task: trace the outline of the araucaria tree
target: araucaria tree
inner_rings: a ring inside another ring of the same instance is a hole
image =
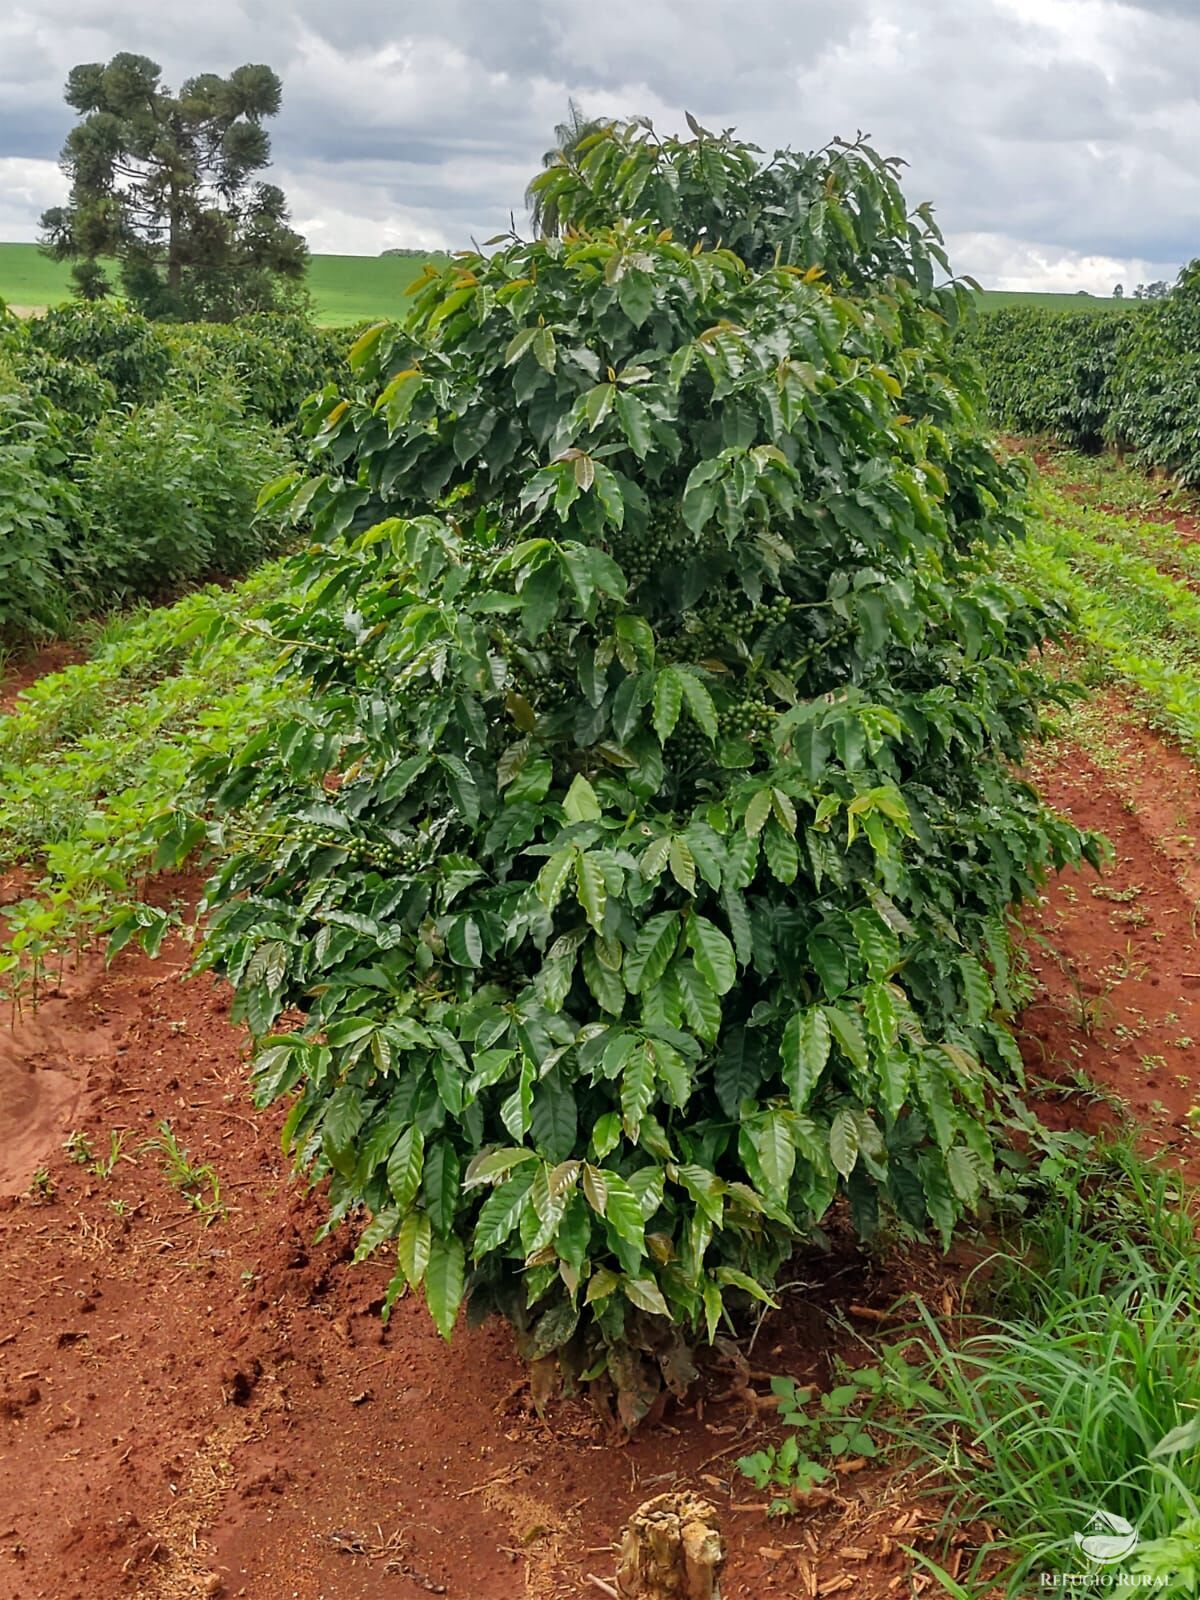
[[[69,74],[65,98],[82,117],[69,135],[61,159],[72,185],[68,205],[49,210],[42,216],[43,246],[58,259],[73,259],[76,288],[86,298],[100,298],[112,288],[101,261],[116,259],[125,295],[147,315],[225,320],[242,312],[275,308],[286,288],[303,278],[308,253],[303,239],[290,228],[283,191],[255,178],[270,162],[270,143],[263,122],[279,112],[282,91],[279,78],[268,66],[245,64],[224,77],[207,73],[188,80],[175,95],[160,83],[161,67],[145,57],[122,52],[107,63],[77,65]]]
[[[369,1213],[358,1251],[398,1251],[393,1294],[418,1286],[447,1337],[462,1303],[509,1317],[527,1355],[614,1390],[626,1424],[692,1377],[691,1350],[743,1302],[768,1299],[782,1263],[842,1196],[865,1234],[885,1208],[904,1228],[946,1236],[993,1182],[994,1103],[1021,1063],[1005,1020],[1014,1007],[1007,917],[1051,869],[1094,846],[1044,807],[1015,770],[1047,692],[1034,653],[1062,616],[998,574],[995,552],[1021,533],[1021,473],[993,456],[976,414],[976,382],[951,337],[970,295],[951,281],[929,212],[907,215],[893,165],[861,144],[769,160],[730,136],[661,141],[641,124],[600,130],[572,162],[544,174],[564,235],[431,268],[406,327],[375,327],[357,343],[353,386],[316,404],[318,476],[274,490],[315,521],[322,541],[296,559],[305,598],[268,614],[306,686],[301,709],[210,776],[233,857],[211,882],[207,959],[237,984],[237,1010],[261,1041],[253,1078],[260,1102],[291,1098],[285,1142],[328,1188],[333,1220]],[[197,835],[177,818],[180,850]]]

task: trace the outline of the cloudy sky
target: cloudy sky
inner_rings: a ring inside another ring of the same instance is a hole
[[[1200,0],[628,0],[204,0],[7,0],[0,12],[0,239],[33,239],[41,210],[61,198],[65,186],[55,160],[71,118],[60,94],[69,67],[131,49],[161,62],[167,81],[252,60],[270,63],[284,79],[284,109],[273,127],[275,175],[291,198],[294,219],[317,251],[373,254],[390,245],[457,247],[503,227],[572,95],[590,115],[650,114],[661,128],[680,128],[685,107],[707,125],[732,126],[759,144],[809,147],[863,129],[881,149],[907,158],[909,198],[934,202],[957,266],[993,287],[1110,290],[1113,284],[1169,276],[1200,250],[1200,89]]]

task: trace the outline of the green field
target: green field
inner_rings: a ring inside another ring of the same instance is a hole
[[[406,309],[405,290],[422,269],[421,260],[407,257],[315,255],[311,260],[307,284],[313,296],[318,320],[328,324],[345,324],[381,316],[398,316]],[[70,298],[69,266],[46,258],[34,244],[0,243],[0,300],[24,311],[58,304]]]
[[[406,305],[405,291],[423,265],[417,258],[343,255],[313,255],[307,280],[320,322],[333,325],[352,323],[372,317],[401,315]],[[48,259],[32,244],[0,243],[0,300],[24,311],[58,304],[71,296],[68,266]],[[1075,294],[984,291],[982,301],[987,309],[1019,304],[1073,311],[1089,309],[1106,310],[1121,306],[1123,301]]]
[[[1074,312],[1091,310],[1106,311],[1119,309],[1127,305],[1141,304],[1130,299],[1116,299],[1109,296],[1096,296],[1082,293],[1009,291],[987,290],[981,295],[985,309],[993,310],[1013,306],[1030,306],[1053,310]]]
[[[394,317],[403,314],[408,304],[405,291],[422,270],[424,264],[420,259],[407,257],[315,255],[311,258],[308,276],[308,286],[315,304],[318,320],[330,324],[345,324],[382,316]],[[3,290],[3,279],[0,275],[0,294]],[[440,262],[445,257],[430,257]]]
[[[69,296],[69,270],[65,265],[47,258],[33,244],[0,244],[0,299],[20,310],[56,304]]]

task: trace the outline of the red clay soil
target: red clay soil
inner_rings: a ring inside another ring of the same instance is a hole
[[[21,692],[48,674],[61,671],[83,659],[87,652],[77,644],[62,640],[55,640],[45,645],[33,648],[13,658],[0,673],[0,714],[9,713]]]
[[[1167,1151],[1200,1179],[1200,885],[1200,786],[1192,763],[1143,726],[1121,698],[1113,693],[1100,702],[1107,719],[1104,770],[1077,748],[1058,747],[1034,774],[1047,800],[1079,823],[1104,833],[1113,845],[1113,859],[1100,880],[1091,870],[1063,875],[1047,895],[1029,951],[1041,992],[1023,1015],[1022,1049],[1031,1072],[1066,1084],[1077,1071],[1120,1098],[1143,1127],[1146,1147]]]
[[[447,1348],[417,1301],[400,1301],[386,1330],[377,1315],[387,1264],[350,1265],[351,1233],[314,1243],[322,1201],[298,1188],[278,1147],[278,1118],[253,1114],[244,1092],[244,1033],[227,1021],[228,994],[210,978],[183,979],[187,951],[178,940],[156,963],[127,950],[109,970],[89,964],[10,1043],[8,1061],[31,1080],[26,1100],[5,1099],[0,1282],[0,1596],[26,1600],[243,1596],[250,1600],[511,1600],[600,1595],[613,1570],[612,1541],[637,1504],[673,1486],[698,1488],[716,1503],[730,1551],[725,1600],[910,1594],[927,1586],[899,1547],[929,1540],[936,1510],[871,1472],[843,1473],[830,1496],[784,1524],[772,1522],[734,1461],[763,1442],[771,1423],[727,1375],[711,1374],[700,1402],[621,1446],[579,1402],[560,1402],[540,1421],[504,1328],[461,1329]],[[1040,777],[1052,800],[1113,840],[1117,858],[1103,879],[1073,873],[1051,891],[1040,915],[1061,956],[1033,950],[1044,989],[1025,1017],[1029,1068],[1059,1081],[1055,1113],[1066,1122],[1091,1122],[1098,1111],[1068,1083],[1077,1066],[1124,1097],[1158,1140],[1188,1157],[1200,1022],[1200,955],[1194,922],[1199,877],[1181,838],[1200,836],[1200,798],[1193,773],[1148,735],[1128,732],[1141,749],[1112,780],[1076,751],[1061,749]],[[842,1240],[828,1257],[797,1260],[782,1310],[765,1318],[752,1353],[752,1389],[762,1395],[773,1371],[823,1382],[830,1343],[846,1348],[900,1295],[917,1292],[949,1314],[963,1268],[924,1251],[875,1263]],[[146,1147],[164,1118],[197,1163],[209,1163],[219,1179],[223,1214],[206,1221],[166,1179],[162,1151]],[[107,1178],[68,1158],[62,1140],[78,1129],[99,1157],[123,1134],[122,1157]]]

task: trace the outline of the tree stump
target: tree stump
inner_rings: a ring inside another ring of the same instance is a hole
[[[617,1589],[623,1600],[720,1600],[719,1573],[725,1556],[714,1508],[698,1496],[685,1492],[660,1495],[642,1505],[631,1517],[622,1541],[617,1571]]]

